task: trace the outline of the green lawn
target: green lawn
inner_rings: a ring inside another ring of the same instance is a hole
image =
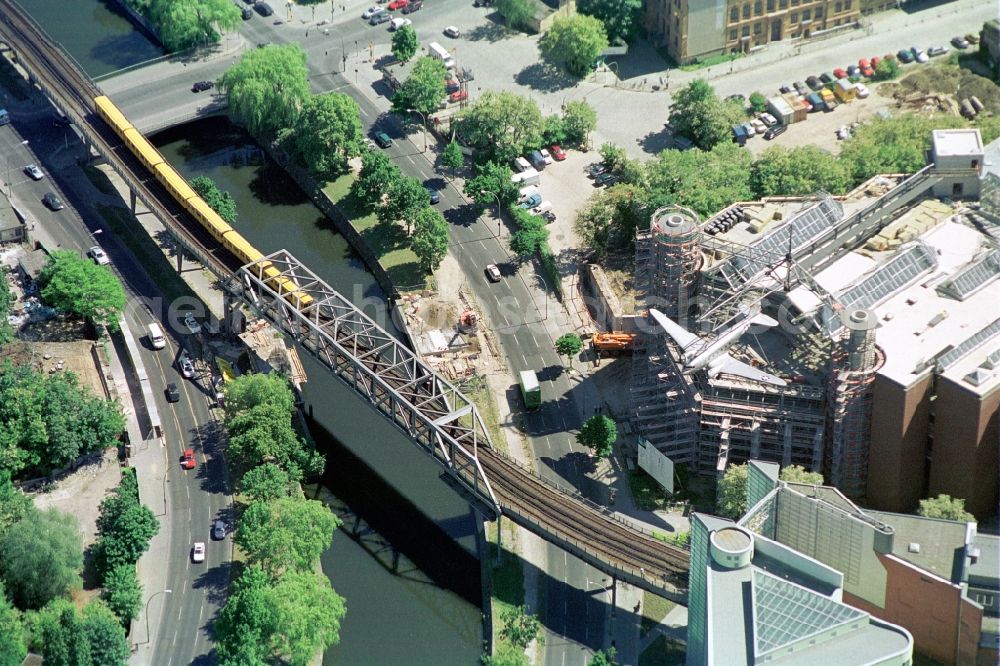
[[[673,602],[644,590],[641,612],[642,612],[642,618],[640,632],[640,636],[645,636],[651,629],[659,624],[662,620],[677,604]]]
[[[352,224],[375,254],[392,282],[401,292],[422,290],[427,288],[429,276],[420,268],[418,259],[409,246],[409,241],[403,228],[398,225],[389,226],[377,224],[376,215],[351,193],[351,187],[356,176],[351,172],[338,178],[324,187],[324,192],[350,220]]]
[[[658,482],[642,470],[637,469],[629,472],[628,480],[631,492],[637,507],[643,510],[653,510],[666,508],[668,501],[667,495]]]
[[[499,413],[494,399],[486,380],[478,375],[465,380],[457,382],[457,388],[474,403],[495,448],[505,453],[509,451],[499,423]]]
[[[675,641],[670,640],[663,636],[659,636],[640,656],[638,662],[639,666],[682,666],[685,662],[686,649],[684,645]]]
[[[523,560],[511,551],[515,535],[513,523],[508,520],[503,522],[503,551],[500,565],[496,565],[497,521],[487,524],[487,538],[490,543],[489,554],[492,571],[492,589],[493,637],[495,645],[501,640],[499,634],[501,614],[508,608],[515,608],[524,604]]]

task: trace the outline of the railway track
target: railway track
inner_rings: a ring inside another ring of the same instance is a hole
[[[555,543],[574,548],[596,566],[609,562],[611,572],[630,572],[634,579],[644,579],[684,587],[689,564],[688,551],[656,540],[649,534],[614,518],[606,509],[590,504],[548,484],[535,474],[495,451],[480,447],[478,453],[479,462],[488,475],[501,509],[517,522]],[[36,25],[30,17],[12,0],[0,0],[0,21],[11,45],[31,66],[31,71],[46,90],[87,124],[89,137],[112,164],[135,188],[140,199],[189,246],[203,263],[220,277],[234,274],[241,264],[209,236],[146,170],[97,114],[93,100],[101,92]],[[390,372],[380,375],[392,388],[414,387],[413,378]],[[426,406],[444,415],[451,411],[451,407],[438,398]],[[469,433],[448,426],[449,435],[461,442]],[[365,361],[371,366],[379,366],[377,353]],[[341,342],[346,342],[345,334],[338,333]]]

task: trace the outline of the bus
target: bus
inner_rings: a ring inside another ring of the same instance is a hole
[[[530,410],[538,408],[541,404],[541,389],[535,371],[520,371],[519,376],[520,388],[525,407]]]

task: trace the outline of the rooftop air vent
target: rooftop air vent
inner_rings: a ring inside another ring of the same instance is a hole
[[[907,549],[909,553],[914,553],[919,554],[921,550],[920,544],[916,542],[910,542]]]

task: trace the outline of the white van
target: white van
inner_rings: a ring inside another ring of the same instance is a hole
[[[447,69],[452,69],[456,66],[454,60],[450,52],[445,49],[437,42],[431,42],[428,46],[429,55],[438,58],[444,64]]]
[[[163,349],[166,345],[165,337],[162,330],[158,323],[153,322],[148,326],[148,335],[151,346],[154,349]]]
[[[531,209],[531,214],[536,215],[540,215],[547,212],[551,211],[553,207],[552,203],[549,201],[542,201],[539,205]]]
[[[519,157],[513,158],[512,163],[516,172],[523,172],[530,168],[531,168],[531,164],[523,157]]]
[[[537,170],[533,168],[530,168],[511,176],[511,181],[515,183],[519,183],[523,186],[526,185],[537,185],[540,181],[540,175]]]

